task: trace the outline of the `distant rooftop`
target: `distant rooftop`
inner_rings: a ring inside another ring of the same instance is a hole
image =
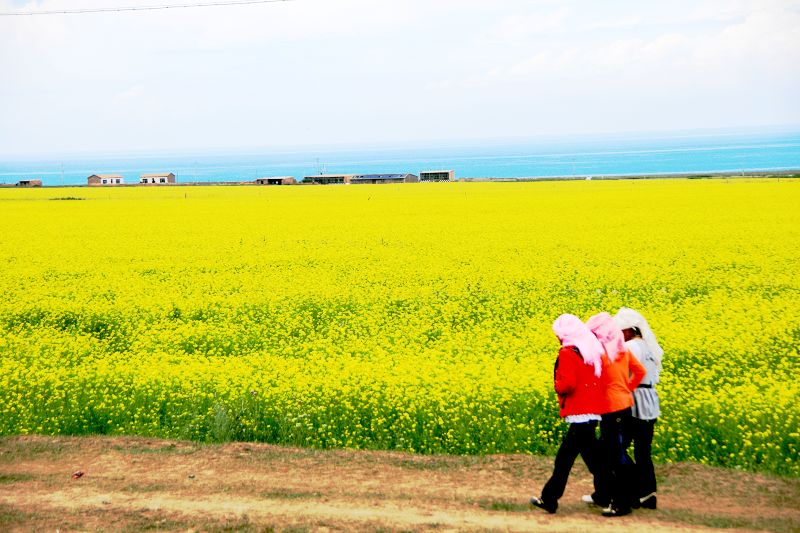
[[[352,179],[355,180],[364,180],[387,179],[403,179],[411,174],[405,173],[400,174],[372,174],[354,175]]]

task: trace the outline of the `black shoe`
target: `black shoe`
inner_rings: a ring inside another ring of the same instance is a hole
[[[631,514],[632,510],[630,507],[625,508],[614,506],[613,504],[606,508],[602,512],[602,516],[607,517],[617,517],[626,515]]]
[[[556,512],[558,505],[557,503],[546,502],[540,498],[536,497],[532,497],[530,501],[530,505],[537,507],[546,511],[551,514],[557,513]]]
[[[657,498],[656,493],[652,493],[648,495],[639,499],[640,505],[642,508],[655,510],[657,507]]]

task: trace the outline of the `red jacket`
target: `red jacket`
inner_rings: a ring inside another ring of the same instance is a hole
[[[569,415],[590,414],[603,414],[602,409],[605,403],[605,396],[602,389],[601,378],[597,378],[594,373],[594,366],[586,364],[577,348],[572,346],[561,347],[558,357],[554,374],[554,388],[559,397],[560,409],[560,416],[565,417]]]
[[[612,364],[606,355],[603,355],[603,368],[601,378],[601,385],[604,392],[604,402],[602,414],[623,410],[633,405],[632,391],[635,390],[646,374],[646,368],[628,351],[620,353]]]

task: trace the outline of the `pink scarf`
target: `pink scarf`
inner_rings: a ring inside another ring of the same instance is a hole
[[[603,345],[609,358],[612,362],[616,361],[619,354],[626,352],[624,337],[622,331],[616,324],[610,314],[606,312],[602,312],[591,317],[587,320],[586,325]]]
[[[585,364],[593,366],[595,375],[600,378],[602,367],[602,356],[604,352],[603,347],[587,326],[576,316],[571,314],[561,314],[553,324],[553,331],[561,342],[562,347],[571,346],[575,346],[580,352]]]

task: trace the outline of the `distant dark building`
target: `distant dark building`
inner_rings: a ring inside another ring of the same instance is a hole
[[[289,185],[296,184],[295,178],[291,176],[276,176],[274,177],[265,177],[256,179],[254,182],[257,185]]]
[[[439,170],[435,171],[424,171],[420,172],[419,182],[447,182],[455,180],[455,175],[454,170]]]
[[[330,184],[347,184],[351,183],[351,178],[354,176],[347,174],[319,174],[321,175],[307,176],[303,177],[303,183],[327,185]]]
[[[364,175],[352,175],[351,184],[374,184],[397,183],[413,183],[419,181],[419,177],[413,174],[368,174]]]
[[[18,187],[41,187],[42,185],[42,180],[38,179],[33,179],[29,180],[21,180],[16,183],[17,188]]]

